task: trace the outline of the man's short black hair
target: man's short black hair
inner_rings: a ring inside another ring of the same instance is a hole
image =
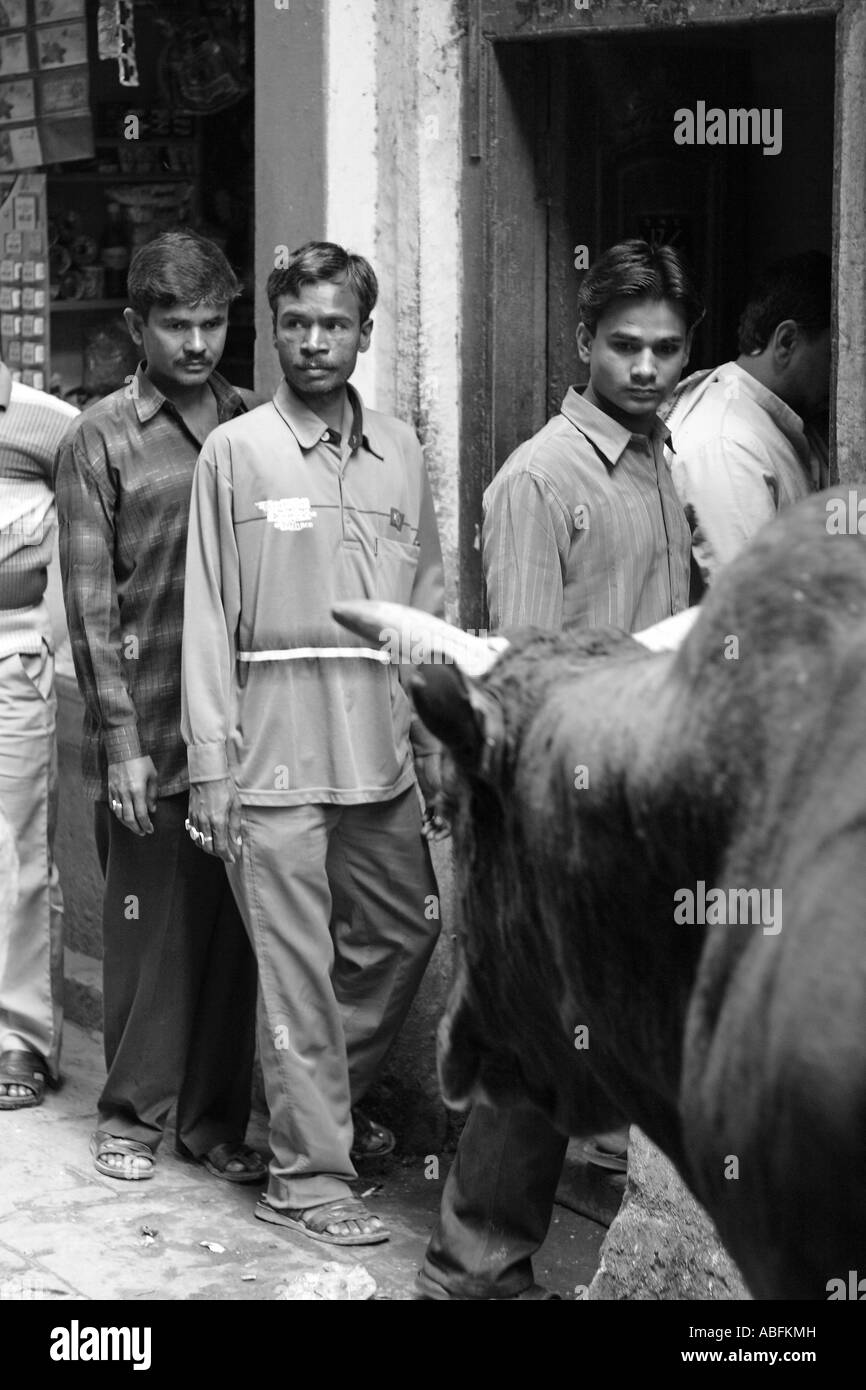
[[[651,245],[643,239],[630,239],[617,244],[607,250],[590,268],[584,277],[578,293],[579,318],[592,335],[596,332],[598,321],[614,301],[621,298],[635,298],[671,301],[679,307],[684,317],[688,331],[692,330],[704,316],[705,310],[685,261],[673,247],[667,244]]]
[[[229,304],[242,293],[242,287],[224,254],[216,243],[189,229],[180,229],[162,233],[139,248],[133,255],[128,274],[127,291],[130,305],[146,323],[152,307],[169,307],[174,304]]]
[[[378,281],[371,265],[365,258],[331,242],[310,241],[292,252],[287,266],[274,269],[269,275],[267,283],[267,295],[275,325],[278,299],[283,295],[296,296],[302,286],[325,281],[346,283],[354,292],[358,300],[361,324],[365,323],[370,316],[378,298]]]
[[[779,323],[787,319],[793,319],[808,338],[815,338],[831,325],[831,261],[824,252],[809,251],[779,260],[764,270],[756,282],[740,320],[738,334],[738,352],[745,354],[763,351]]]

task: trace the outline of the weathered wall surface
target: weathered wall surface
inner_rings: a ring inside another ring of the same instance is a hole
[[[599,1268],[585,1296],[590,1300],[672,1300],[705,1301],[751,1298],[736,1266],[720,1242],[713,1223],[682,1182],[671,1164],[637,1127],[630,1130],[627,1183],[623,1201],[602,1246]]]
[[[444,549],[449,613],[456,616],[458,596],[457,534],[460,443],[460,333],[461,256],[459,207],[461,176],[460,101],[465,24],[454,0],[302,0],[283,11],[262,7],[256,33],[256,386],[266,394],[276,387],[278,372],[264,287],[278,245],[293,248],[308,239],[326,237],[369,257],[381,279],[370,350],[361,356],[353,380],[369,405],[412,421],[420,435],[433,485]]]
[[[326,105],[323,88],[325,37],[323,0],[294,0],[286,10],[262,3],[255,7],[255,259],[256,305],[255,383],[258,390],[271,395],[280,376],[272,339],[271,319],[265,295],[265,281],[274,264],[276,246],[292,249],[307,240],[323,236],[325,216],[324,178]]]
[[[325,198],[326,236],[368,256],[381,279],[371,349],[359,361],[354,380],[368,404],[412,422],[421,438],[434,492],[444,552],[449,613],[456,616],[458,589],[457,541],[460,440],[460,334],[461,254],[459,205],[461,177],[460,109],[463,31],[452,0],[332,0],[326,9],[324,85],[327,91]]]
[[[835,322],[837,390],[834,416],[836,428],[837,462],[840,482],[862,485],[866,477],[866,273],[866,7],[858,0],[846,0],[837,22],[836,125],[837,135],[834,165],[836,196],[834,219],[838,232],[835,254],[836,291]]]

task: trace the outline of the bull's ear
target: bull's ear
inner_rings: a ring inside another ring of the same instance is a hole
[[[409,683],[416,710],[426,726],[449,750],[461,766],[482,776],[493,776],[499,762],[504,741],[504,723],[499,703],[471,678],[465,675],[454,665],[432,665],[421,668],[411,676]]]

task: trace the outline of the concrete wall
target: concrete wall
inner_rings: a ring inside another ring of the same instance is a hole
[[[324,222],[325,103],[323,99],[324,45],[323,7],[320,0],[294,0],[286,10],[263,4],[255,6],[255,290],[255,382],[257,389],[271,393],[280,377],[272,340],[271,320],[265,295],[265,281],[274,264],[276,246],[294,247],[311,238],[321,236]]]
[[[460,35],[454,24],[452,0],[333,0],[325,7],[324,82],[328,95],[325,141],[325,236],[369,257],[381,282],[371,347],[361,359],[354,380],[368,404],[412,422],[421,439],[432,484],[444,553],[449,615],[456,620],[459,588],[457,556],[460,405],[459,308],[461,289],[460,196]],[[407,1149],[436,1152],[446,1140],[452,1122],[439,1098],[435,1066],[435,1032],[452,970],[450,851],[446,845],[433,855],[440,887],[443,935],[406,1025],[369,1101],[370,1109],[395,1125]]]
[[[459,204],[461,180],[460,112],[463,29],[453,0],[302,0],[286,10],[257,10],[256,57],[256,263],[257,313],[256,386],[272,392],[279,376],[263,288],[278,245],[293,247],[310,238],[333,239],[370,258],[381,282],[370,351],[360,358],[354,381],[368,404],[413,422],[421,437],[433,485],[445,554],[449,610],[456,617],[458,592],[457,540],[460,425],[460,335],[461,254]]]

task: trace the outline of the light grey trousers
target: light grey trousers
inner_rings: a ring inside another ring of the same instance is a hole
[[[0,931],[0,1051],[27,1048],[43,1057],[52,1080],[58,1079],[62,1028],[63,944],[63,903],[53,849],[58,797],[54,658],[44,643],[41,654],[13,654],[0,659],[0,804],[14,832],[19,862],[19,888],[17,902],[4,929]]]
[[[404,1021],[436,942],[440,925],[437,888],[414,786],[389,801],[350,806],[244,807],[241,859],[228,867],[229,879],[255,951],[259,969],[259,1047],[270,1117],[271,1164],[267,1200],[277,1208],[312,1207],[350,1194],[347,1184],[357,1176],[349,1155],[353,1135],[350,1107],[360,1100]]]

